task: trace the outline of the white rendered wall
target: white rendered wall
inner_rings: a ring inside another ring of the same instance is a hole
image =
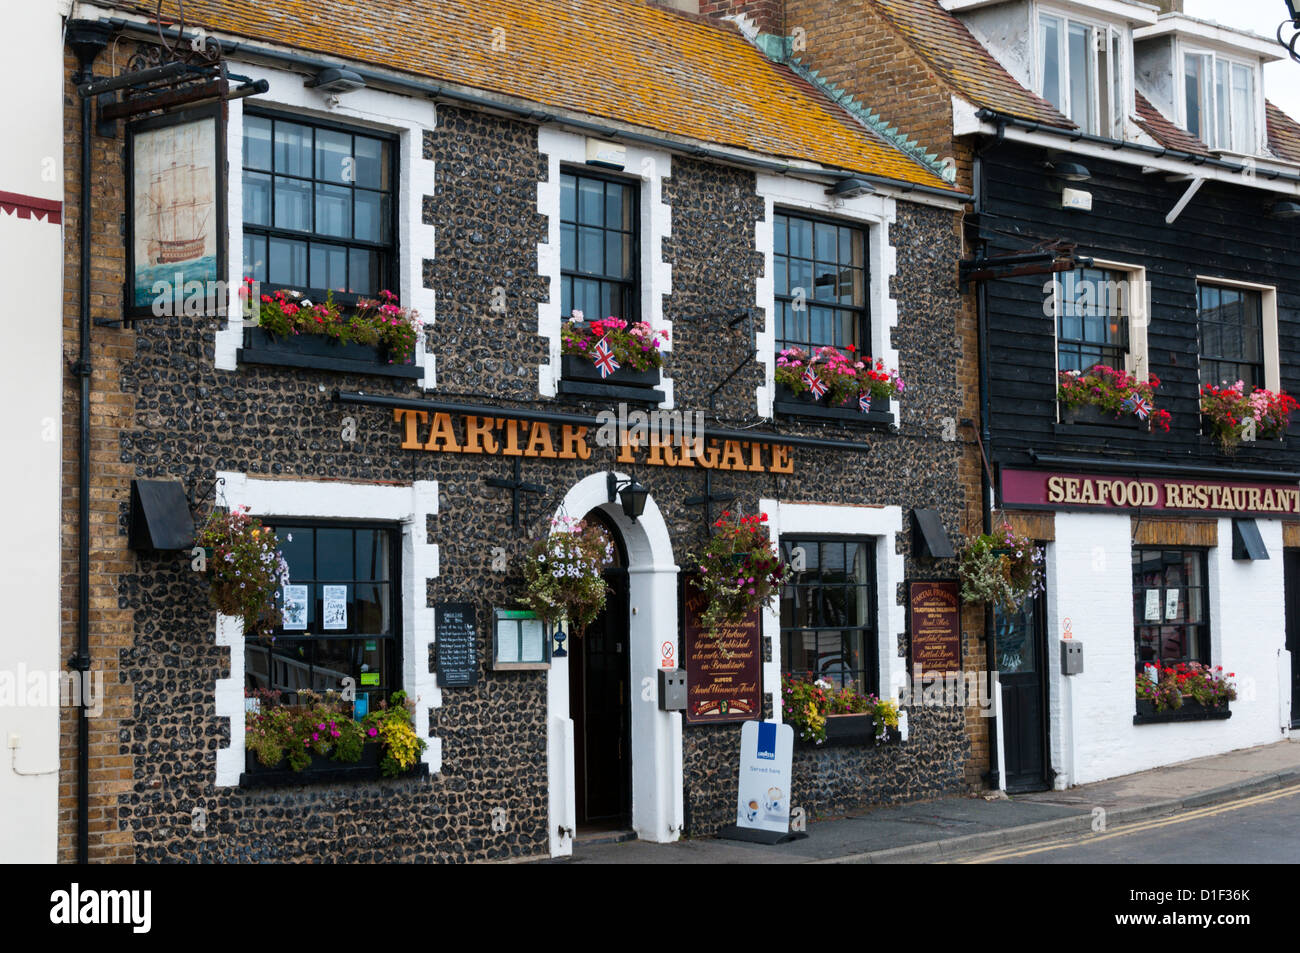
[[[0,556],[0,597],[7,610],[7,636],[0,640],[0,678],[8,677],[14,693],[0,708],[0,862],[52,863],[56,860],[59,756],[57,698],[38,705],[27,691],[26,676],[40,672],[45,679],[65,669],[59,652],[61,463],[63,354],[62,279],[63,241],[58,216],[0,212],[0,280],[12,293],[5,351],[11,356],[0,374],[0,396],[8,410],[0,421],[0,450],[7,464],[0,479],[0,491],[9,504]],[[7,91],[0,109],[0,122],[9,133],[0,152],[0,191],[61,203],[63,199],[62,5],[48,0],[6,4],[4,55],[0,57],[0,87]]]
[[[1130,515],[1055,513],[1055,542],[1048,546],[1048,621],[1046,670],[1049,678],[1051,756],[1058,789],[1283,739],[1281,715],[1287,708],[1279,666],[1289,664],[1284,649],[1284,618],[1282,537],[1280,521],[1256,520],[1271,559],[1251,562],[1231,560],[1231,520],[1218,520],[1218,547],[1210,550],[1207,559],[1211,634],[1211,664],[1236,673],[1239,697],[1231,706],[1230,720],[1133,725],[1135,652],[1133,624]],[[1068,617],[1074,638],[1084,645],[1084,674],[1066,677],[1059,672],[1059,640]]]

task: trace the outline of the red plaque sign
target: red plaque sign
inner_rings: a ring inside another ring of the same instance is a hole
[[[914,582],[909,584],[909,624],[912,667],[920,666],[923,671],[948,672],[960,672],[962,668],[961,647],[959,584],[954,580]]]
[[[684,590],[684,648],[688,695],[685,719],[690,724],[735,722],[758,719],[761,715],[761,615],[758,609],[741,622],[711,630],[702,629],[700,617],[705,607],[704,597],[694,586],[693,576],[686,576]]]

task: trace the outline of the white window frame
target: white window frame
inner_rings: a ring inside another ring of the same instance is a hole
[[[1208,102],[1204,104],[1204,130],[1208,135],[1201,135],[1201,141],[1213,151],[1255,155],[1261,153],[1264,139],[1262,73],[1257,62],[1229,55],[1210,47],[1180,43],[1175,68],[1176,99],[1181,127],[1190,131],[1185,72],[1188,57],[1199,56],[1208,57]],[[1231,91],[1233,67],[1244,67],[1251,74],[1251,129],[1249,139],[1241,149],[1236,142],[1223,143],[1218,141],[1217,114],[1217,67],[1220,61],[1229,65],[1229,99],[1227,112],[1230,140],[1236,136]]]
[[[1092,267],[1127,274],[1129,291],[1125,298],[1129,303],[1128,326],[1127,331],[1128,349],[1125,355],[1125,370],[1140,380],[1145,380],[1149,375],[1148,352],[1148,329],[1151,311],[1150,291],[1144,266],[1094,258]],[[1061,282],[1059,272],[1051,279],[1051,315],[1053,323],[1053,349],[1058,381],[1060,372],[1060,350],[1059,343],[1061,296]]]
[[[1197,288],[1198,374],[1199,382],[1199,290],[1202,285],[1218,286],[1259,292],[1261,296],[1263,361],[1264,365],[1264,388],[1277,393],[1281,388],[1280,377],[1280,355],[1278,325],[1277,286],[1248,282],[1216,276],[1197,274],[1196,279]]]
[[[1042,40],[1042,22],[1044,17],[1055,18],[1061,25],[1058,59],[1062,66],[1061,104],[1058,108],[1063,115],[1071,118],[1070,77],[1068,50],[1070,26],[1075,25],[1089,27],[1092,67],[1091,96],[1092,104],[1085,133],[1120,139],[1124,138],[1125,120],[1131,110],[1132,86],[1129,80],[1131,53],[1131,42],[1126,29],[1111,23],[1085,19],[1060,8],[1039,5],[1034,12],[1032,29],[1035,59],[1034,77],[1036,93],[1044,98],[1046,55]],[[1102,114],[1103,83],[1108,107],[1106,116]],[[1119,40],[1119,59],[1114,62],[1115,39]],[[1116,84],[1119,92],[1119,102],[1114,102]],[[1102,62],[1109,66],[1103,77]]]

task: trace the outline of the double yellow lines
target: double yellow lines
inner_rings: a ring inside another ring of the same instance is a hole
[[[1127,824],[1110,832],[1073,834],[1052,841],[1024,847],[998,850],[977,854],[967,859],[947,861],[953,863],[979,864],[1074,847],[1087,846],[1117,837],[1122,837],[1222,814],[1300,794],[1300,785],[1293,786],[1227,803],[1183,812],[1167,817]]]

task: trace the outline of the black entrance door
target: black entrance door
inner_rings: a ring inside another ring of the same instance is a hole
[[[1284,550],[1285,628],[1286,647],[1291,656],[1291,698],[1290,719],[1292,728],[1300,727],[1300,550]]]
[[[1045,624],[1042,595],[1027,601],[1015,615],[1005,614],[1000,608],[995,611],[995,642],[1002,697],[1005,790],[1015,793],[1047,789],[1048,781],[1045,673]]]
[[[589,626],[583,638],[573,640],[570,664],[570,711],[574,721],[576,816],[579,825],[624,826],[631,818],[630,695],[628,574],[625,568],[615,568],[604,573],[610,590],[604,612]]]

